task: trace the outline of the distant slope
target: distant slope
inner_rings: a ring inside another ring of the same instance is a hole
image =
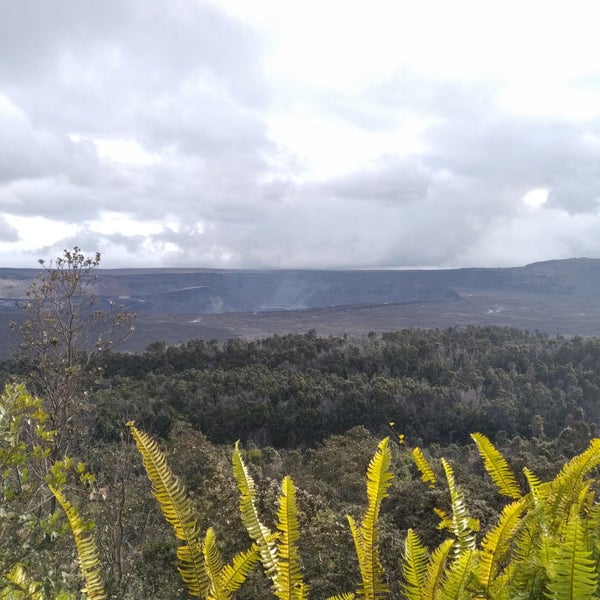
[[[104,300],[116,300],[125,307],[140,314],[139,324],[144,344],[160,338],[173,343],[192,337],[255,337],[261,334],[305,330],[316,324],[325,333],[343,333],[339,328],[348,326],[348,333],[413,326],[442,326],[466,324],[499,324],[558,333],[594,334],[600,321],[595,304],[600,292],[600,259],[571,259],[541,262],[514,268],[427,270],[367,270],[361,271],[275,270],[144,269],[98,270],[95,291]],[[14,301],[24,298],[27,286],[40,271],[33,269],[0,269],[0,327],[20,316]],[[275,332],[269,322],[277,324]],[[0,346],[7,345],[1,337]]]
[[[96,293],[102,297],[120,300],[123,305],[149,313],[188,313],[261,312],[271,310],[298,309],[413,302],[434,302],[459,297],[463,290],[487,290],[566,295],[590,297],[600,294],[600,259],[572,259],[542,262],[515,268],[428,270],[375,270],[361,271],[271,270],[265,271],[225,270],[130,269],[97,271]],[[0,301],[22,298],[28,282],[39,272],[33,269],[0,269]]]

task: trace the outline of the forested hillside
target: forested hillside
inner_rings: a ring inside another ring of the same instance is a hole
[[[231,443],[236,440],[281,448],[305,448],[359,424],[380,435],[391,420],[411,443],[465,443],[475,429],[490,436],[566,438],[580,435],[585,442],[600,420],[600,341],[595,338],[558,338],[499,328],[457,328],[445,330],[411,330],[357,338],[322,338],[314,334],[277,336],[254,342],[231,340],[222,345],[198,340],[173,348],[157,342],[140,355],[112,354],[102,363],[103,379],[92,393],[98,410],[96,434],[100,440],[120,435],[114,424],[134,417],[149,430],[165,436],[173,420],[181,419],[204,433],[214,443]]]
[[[82,510],[94,520],[103,570],[111,598],[187,598],[174,567],[175,545],[159,514],[124,423],[130,421],[158,438],[173,471],[189,489],[203,529],[216,526],[221,549],[226,557],[246,548],[248,539],[239,519],[237,490],[229,462],[234,441],[241,438],[245,461],[256,481],[258,505],[268,523],[276,519],[278,484],[289,473],[296,484],[301,532],[299,543],[305,576],[316,599],[344,590],[360,577],[345,514],[360,516],[366,503],[364,473],[381,437],[391,435],[393,480],[380,519],[382,561],[392,597],[401,597],[400,559],[407,529],[414,528],[430,548],[444,539],[433,508],[449,509],[449,497],[442,485],[430,490],[421,480],[410,450],[419,445],[440,474],[437,458],[444,456],[454,467],[471,512],[486,528],[493,524],[504,502],[484,475],[483,465],[468,434],[478,431],[487,435],[502,451],[525,488],[521,467],[527,466],[542,480],[554,476],[565,461],[586,448],[600,418],[600,338],[557,338],[510,329],[474,328],[438,330],[412,330],[361,337],[320,337],[315,334],[275,336],[252,342],[232,340],[223,344],[196,340],[174,348],[157,341],[142,354],[103,353],[91,364],[76,432],[69,442],[69,453],[95,475],[94,483],[69,484],[68,491]],[[44,563],[68,561],[72,550],[55,525],[48,525],[57,537],[49,546],[45,533],[39,541]],[[236,598],[262,598],[270,595],[268,579],[254,571]],[[25,363],[2,362],[2,380],[29,380]]]

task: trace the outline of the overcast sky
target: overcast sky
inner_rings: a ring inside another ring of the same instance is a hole
[[[74,245],[103,254],[103,267],[154,266],[282,268],[512,266],[548,259],[600,255],[600,2],[592,1],[376,0],[0,0],[0,266],[34,267],[38,258],[49,258]]]

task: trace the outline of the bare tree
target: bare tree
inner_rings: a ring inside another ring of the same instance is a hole
[[[25,321],[12,325],[19,335],[19,356],[28,368],[31,389],[42,398],[56,433],[56,458],[67,453],[73,421],[88,411],[84,399],[86,386],[101,374],[97,372],[99,356],[125,340],[132,333],[135,314],[123,311],[113,302],[103,305],[95,290],[96,278],[95,271],[100,265],[100,252],[88,257],[76,246],[48,264],[40,259],[43,271],[29,286],[26,300],[21,306],[25,316]]]

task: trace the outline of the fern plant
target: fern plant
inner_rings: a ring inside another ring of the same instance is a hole
[[[132,421],[128,426],[141,456],[155,496],[167,521],[172,527],[177,539],[184,542],[177,547],[178,569],[182,579],[190,595],[211,600],[228,600],[243,583],[259,558],[260,547],[256,544],[252,545],[247,551],[238,553],[229,565],[224,565],[216,540],[213,528],[209,528],[202,541],[197,520],[184,487],[171,471],[164,455],[154,440],[147,434],[137,429]]]
[[[589,474],[600,465],[600,439],[592,440],[588,449],[571,460],[551,482],[542,482],[528,469],[523,470],[530,490],[523,496],[506,459],[483,434],[472,434],[487,471],[500,494],[514,500],[504,507],[495,526],[488,531],[477,546],[475,535],[477,524],[469,515],[464,496],[455,481],[452,468],[443,458],[441,461],[450,493],[451,515],[436,511],[440,517],[440,528],[447,530],[453,535],[430,553],[412,529],[407,534],[403,559],[404,592],[409,600],[455,600],[459,598],[499,600],[510,600],[518,598],[568,600],[597,598],[598,594],[598,566],[600,562],[600,510]],[[412,453],[421,472],[432,466],[424,467],[422,453]]]
[[[280,533],[278,540],[278,553],[276,587],[275,595],[282,600],[306,600],[308,588],[303,580],[297,544],[299,537],[299,527],[295,499],[296,491],[291,477],[287,476],[282,481],[282,494],[279,500],[278,520],[277,527]]]
[[[504,457],[484,435],[473,434],[485,467],[499,493],[511,499],[499,515],[497,523],[477,542],[479,524],[469,513],[465,495],[456,480],[452,466],[443,458],[440,462],[450,499],[450,513],[439,510],[440,528],[450,535],[431,552],[412,529],[407,532],[402,559],[404,581],[401,589],[408,600],[513,600],[521,598],[563,600],[598,598],[598,566],[600,562],[600,508],[592,475],[600,463],[600,440],[593,440],[587,450],[567,463],[553,481],[543,482],[530,471],[523,470],[530,491],[522,495],[515,476]],[[244,462],[239,444],[235,446],[232,459],[233,469],[240,495],[240,514],[252,542],[247,550],[236,555],[229,564],[225,564],[212,527],[202,536],[190,502],[183,486],[173,474],[156,442],[129,422],[129,428],[139,450],[155,496],[166,519],[171,525],[180,543],[177,553],[180,573],[190,595],[213,600],[232,600],[258,561],[271,581],[274,595],[281,600],[308,600],[309,587],[304,581],[298,543],[300,533],[295,486],[290,476],[282,480],[276,527],[272,531],[258,515],[255,484]],[[379,518],[383,500],[387,497],[392,478],[389,438],[381,441],[367,469],[367,508],[361,521],[348,517],[361,575],[356,591],[336,595],[327,600],[351,600],[356,597],[379,600],[389,596],[379,552]],[[75,539],[88,600],[103,600],[106,596],[100,578],[98,558],[92,536],[76,510],[64,496],[59,486],[50,487],[68,517]],[[423,453],[412,451],[413,456],[425,482],[431,485],[437,484],[438,477]],[[38,588],[30,586],[18,571],[12,577],[17,596],[37,598]]]
[[[272,530],[261,520],[257,508],[255,484],[243,459],[239,443],[235,445],[232,457],[232,466],[240,496],[240,512],[242,521],[253,543],[247,551],[239,553],[229,565],[224,565],[213,528],[209,528],[202,541],[193,509],[183,486],[171,471],[163,454],[154,440],[130,422],[128,426],[141,456],[155,496],[167,521],[171,524],[180,543],[177,551],[179,571],[190,595],[215,600],[229,600],[244,582],[256,562],[260,561],[266,575],[270,578],[274,595],[281,600],[308,600],[309,586],[305,583],[297,545],[300,533],[296,503],[296,489],[289,475],[282,480],[276,528]],[[379,555],[379,537],[378,520],[382,502],[387,496],[392,476],[390,469],[391,455],[388,438],[381,441],[367,471],[367,509],[360,524],[348,517],[354,541],[362,578],[356,593],[348,592],[332,596],[327,600],[351,600],[357,596],[374,600],[384,598],[388,591],[383,578],[384,572]]]

